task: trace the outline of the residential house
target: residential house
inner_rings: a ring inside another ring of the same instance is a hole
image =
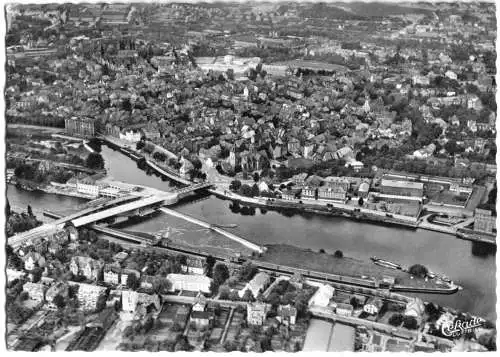
[[[69,285],[65,282],[60,281],[54,284],[47,290],[46,294],[45,299],[48,304],[47,305],[49,308],[55,310],[59,308],[55,305],[54,300],[56,296],[60,296],[64,298],[65,299],[67,299],[69,294]]]
[[[293,188],[291,189],[286,189],[282,191],[281,198],[284,200],[295,200],[300,198],[301,190],[300,188]]]
[[[38,283],[26,282],[23,286],[23,291],[27,292],[29,296],[29,298],[35,301],[39,302],[43,302],[45,298],[45,295],[47,288],[44,284]]]
[[[104,267],[104,271],[103,278],[104,282],[109,284],[118,285],[120,282],[120,270],[121,270],[119,266],[108,264],[107,263]]]
[[[147,291],[152,291],[156,285],[159,280],[159,279],[163,279],[160,277],[149,275],[144,275],[144,273],[141,277],[140,282],[140,288]]]
[[[25,270],[30,271],[34,270],[36,268],[41,268],[45,267],[46,263],[45,259],[40,253],[36,252],[30,252],[23,257]]]
[[[270,283],[270,275],[264,272],[258,272],[253,278],[253,279],[246,284],[245,287],[238,292],[239,297],[242,298],[247,290],[250,290],[254,298],[257,298],[259,294],[267,288]]]
[[[96,281],[101,279],[101,275],[103,268],[104,263],[102,261],[91,259],[93,258],[80,256],[76,256],[71,259],[70,265],[70,269],[72,273],[76,276],[81,275],[85,277],[90,280],[94,280]]]
[[[268,305],[262,302],[255,302],[251,303],[247,303],[247,320],[248,324],[253,325],[263,325],[265,321],[267,315],[268,309]]]
[[[78,299],[80,309],[91,312],[101,310],[105,305],[107,288],[101,286],[90,284],[78,283],[79,286],[77,296],[77,301]]]
[[[6,269],[7,282],[10,283],[13,281],[17,280],[21,280],[24,279],[27,273],[26,273],[22,271],[16,270],[9,268]]]
[[[128,257],[128,253],[124,251],[118,253],[113,256],[113,260],[117,263],[121,263]]]
[[[336,313],[337,315],[349,317],[352,316],[353,311],[354,309],[352,305],[344,303],[337,303],[336,309]]]
[[[470,131],[474,133],[478,131],[477,122],[477,121],[473,119],[469,119],[468,121],[467,119],[467,127]]]
[[[192,311],[190,317],[190,323],[194,324],[195,325],[197,329],[202,329],[206,328],[210,325],[213,320],[214,316],[212,312],[206,311]]]
[[[305,199],[316,199],[317,197],[318,188],[315,186],[303,186],[301,190],[301,197]]]
[[[111,290],[106,301],[106,307],[113,307],[117,305],[115,304],[121,304],[122,292],[121,290]]]
[[[363,198],[367,198],[369,193],[370,185],[368,182],[363,182],[359,185],[358,190],[358,196]]]
[[[202,275],[206,274],[205,273],[205,266],[204,261],[200,258],[187,257],[186,260],[186,264],[183,264],[181,267],[183,273]]]
[[[467,97],[467,107],[468,109],[472,109],[476,111],[480,111],[481,110],[483,106],[480,99],[477,95],[470,95],[468,96]]]
[[[298,289],[302,289],[305,281],[304,277],[299,273],[295,272],[293,276],[290,278],[289,282]]]
[[[147,307],[151,305],[159,312],[161,308],[161,303],[159,295],[155,294],[149,294],[135,291],[131,290],[122,290],[122,309],[123,311],[135,313],[140,305]]]
[[[193,305],[192,310],[195,311],[205,311],[206,306],[207,304],[207,300],[205,296],[203,294],[199,293],[198,294],[195,302]]]
[[[277,314],[276,319],[281,323],[287,325],[294,325],[296,321],[297,313],[297,309],[293,306],[289,304],[287,305],[282,305],[278,306]]]
[[[369,298],[363,308],[363,311],[369,314],[373,315],[377,315],[382,307],[383,303],[381,299],[376,297],[371,297],[370,300]]]
[[[130,275],[134,275],[137,280],[140,278],[140,272],[136,270],[132,269],[128,269],[126,268],[121,271],[120,282],[121,285],[127,286],[128,280]]]
[[[411,316],[417,319],[418,323],[420,324],[425,313],[425,308],[424,304],[422,300],[418,298],[414,298],[409,302],[407,303],[406,308],[404,314],[406,316]]]
[[[436,149],[436,145],[433,143],[432,143],[425,147],[425,148],[414,151],[413,156],[414,158],[419,159],[423,159],[431,157],[434,153]]]
[[[298,186],[299,185],[304,185],[306,179],[308,175],[307,173],[302,173],[292,176],[291,180],[294,184]]]

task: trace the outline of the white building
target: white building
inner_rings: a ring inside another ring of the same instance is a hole
[[[309,301],[308,305],[311,306],[315,305],[316,306],[327,307],[329,304],[330,300],[333,296],[335,289],[330,285],[321,285]]]
[[[137,306],[141,304],[146,307],[153,304],[158,311],[160,310],[161,304],[160,300],[159,295],[155,294],[151,294],[142,293],[131,290],[122,290],[122,310],[128,312],[136,312]]]
[[[121,133],[119,134],[119,138],[122,140],[128,141],[134,143],[136,143],[141,140],[141,134],[138,130],[137,132],[131,131],[126,131],[125,134]]]
[[[77,192],[89,195],[95,197],[99,196],[99,191],[100,189],[98,185],[92,182],[82,181],[77,181],[77,182],[76,186]]]
[[[168,274],[167,279],[171,284],[170,291],[183,290],[191,291],[196,292],[210,293],[210,287],[212,279],[202,275],[195,275],[173,274]]]
[[[239,297],[242,298],[244,295],[246,290],[250,290],[254,298],[257,298],[260,292],[263,292],[270,282],[270,275],[264,272],[260,272],[255,275],[253,279],[247,283],[245,287],[238,292]]]

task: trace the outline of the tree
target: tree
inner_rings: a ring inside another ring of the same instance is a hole
[[[225,264],[219,263],[214,268],[213,274],[213,278],[216,284],[220,285],[226,281],[229,277],[229,270],[227,266]]]
[[[136,145],[136,150],[140,151],[141,150],[145,147],[145,142],[142,140],[141,140],[137,142]]]
[[[215,258],[213,256],[209,255],[206,259],[207,276],[210,277],[212,277],[213,268],[216,262]]]
[[[413,275],[419,277],[424,278],[426,277],[428,273],[428,269],[424,266],[420,264],[413,264],[409,269],[409,273]]]
[[[244,293],[244,294],[241,299],[242,301],[251,302],[255,301],[254,297],[250,289],[246,289]]]
[[[252,197],[253,192],[252,187],[246,184],[244,184],[240,187],[239,192],[240,194],[247,197]]]
[[[59,294],[54,297],[53,302],[58,309],[63,309],[66,304],[64,297],[61,295]]]
[[[219,292],[219,299],[224,300],[228,300],[230,295],[230,291],[229,287],[224,285],[225,286],[220,287]]]
[[[101,141],[98,139],[96,138],[92,138],[88,141],[87,145],[95,151],[99,153],[101,152]]]
[[[257,184],[256,183],[252,186],[251,191],[251,193],[252,197],[256,197],[260,195],[260,191]]]
[[[403,315],[399,313],[395,313],[389,318],[388,323],[393,326],[400,326],[402,323],[404,319],[404,317]]]
[[[241,187],[242,186],[241,181],[237,180],[232,180],[234,181],[231,181],[229,188],[232,191],[238,191]]]
[[[86,167],[87,167],[94,170],[95,169],[103,169],[104,167],[104,161],[102,157],[99,153],[90,153],[87,158],[85,163]]]
[[[337,258],[343,258],[343,256],[344,256],[342,251],[340,250],[336,250],[334,253],[334,257]]]
[[[9,217],[11,214],[11,208],[8,198],[6,201],[5,213],[6,217]]]
[[[245,262],[241,267],[239,273],[239,280],[242,281],[248,281],[252,279],[257,273],[258,272],[258,268],[250,262]]]
[[[132,290],[136,290],[139,286],[139,281],[136,275],[132,273],[127,275],[127,287]]]
[[[253,175],[253,180],[256,182],[258,182],[260,178],[258,171],[257,173],[256,171]]]
[[[228,68],[226,72],[226,77],[227,75],[228,80],[234,80],[234,70],[232,68]]]
[[[408,329],[414,330],[418,328],[418,323],[417,319],[413,316],[404,316],[403,321],[403,327],[407,328]]]

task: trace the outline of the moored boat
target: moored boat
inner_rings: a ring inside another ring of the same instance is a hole
[[[398,264],[382,259],[378,258],[375,256],[371,257],[371,259],[374,263],[380,266],[386,267],[388,268],[401,270],[402,268],[402,266]]]

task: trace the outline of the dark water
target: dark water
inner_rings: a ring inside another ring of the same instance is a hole
[[[244,237],[261,244],[284,243],[314,250],[324,249],[328,252],[333,252],[338,249],[342,250],[346,256],[366,260],[375,255],[405,265],[419,263],[438,273],[442,273],[463,286],[463,290],[453,295],[419,295],[425,300],[473,313],[488,319],[496,319],[495,309],[496,301],[495,254],[489,246],[482,246],[447,235],[423,230],[414,231],[406,229],[362,223],[342,218],[306,214],[286,215],[277,212],[256,210],[254,215],[245,215],[231,212],[230,202],[218,199],[212,196],[207,199],[180,204],[175,209],[216,224],[238,224],[234,231]],[[156,177],[148,176],[136,167],[135,163],[119,153],[103,147],[103,154],[110,174],[117,180],[168,190],[168,183]],[[11,205],[25,205],[30,203],[36,211],[36,207],[58,210],[80,204],[80,200],[18,190],[14,186],[9,186],[8,195]],[[178,224],[168,216],[161,214],[148,220],[127,227],[128,230],[155,232],[163,229],[167,226]]]

